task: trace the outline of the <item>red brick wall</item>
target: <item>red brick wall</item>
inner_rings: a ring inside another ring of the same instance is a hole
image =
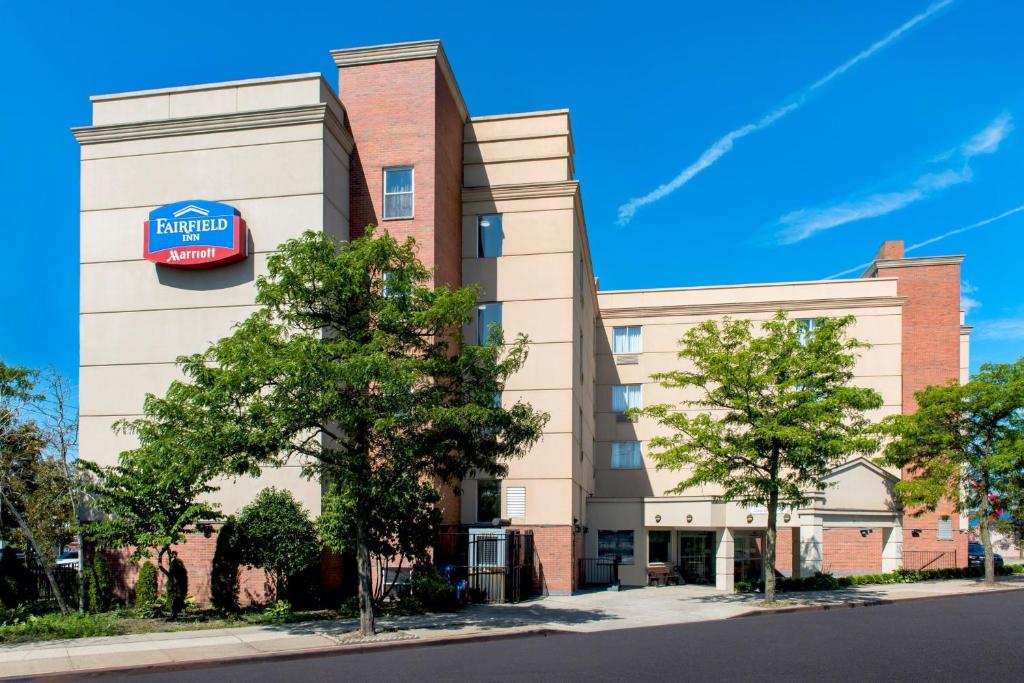
[[[868,535],[863,537],[859,528],[824,528],[823,532],[822,553],[822,571],[840,575],[851,575],[881,573],[885,530],[880,528],[867,529]]]
[[[785,574],[791,576],[793,567],[793,547],[794,529],[790,527],[777,528],[776,541],[776,569]]]
[[[360,235],[368,224],[377,224],[400,240],[412,236],[420,246],[420,259],[430,268],[436,268],[435,283],[460,284],[461,280],[461,200],[463,121],[435,60],[429,58],[404,61],[341,67],[339,71],[339,91],[355,143],[350,180],[350,227],[353,238]],[[383,170],[386,166],[414,166],[414,219],[383,221]]]
[[[575,589],[576,573],[575,567],[576,563],[574,549],[577,544],[574,538],[573,528],[569,525],[562,526],[524,526],[510,527],[515,529],[532,531],[534,538],[534,589],[544,594],[557,593],[569,594]]]
[[[960,264],[914,266],[898,264],[892,267],[879,267],[877,274],[878,278],[896,277],[898,294],[906,298],[902,313],[902,370],[903,374],[902,397],[903,413],[911,413],[917,409],[914,393],[930,385],[943,384],[960,378]],[[967,534],[958,533],[959,517],[951,500],[938,505],[936,512],[914,516],[914,510],[907,510],[904,521],[903,551],[930,550],[957,550],[957,563],[966,567]],[[954,541],[938,541],[934,532],[942,515],[953,519]],[[881,251],[889,258],[899,258],[902,254],[902,243],[885,243]],[[915,538],[909,532],[910,528],[932,529],[932,533],[924,533]],[[913,477],[913,472],[905,471],[903,477]]]

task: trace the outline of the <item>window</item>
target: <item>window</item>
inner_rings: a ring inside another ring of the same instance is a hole
[[[630,530],[620,530],[616,531],[604,530],[598,530],[598,558],[605,560],[619,560],[620,564],[634,564],[634,532]]]
[[[612,409],[614,413],[625,413],[627,409],[643,407],[641,405],[641,384],[626,384],[612,386]]]
[[[501,214],[492,214],[478,216],[478,257],[483,258],[502,257],[503,238],[502,219]]]
[[[806,345],[811,335],[816,330],[821,326],[822,320],[817,318],[797,319],[797,325],[799,332],[800,343]]]
[[[508,517],[513,518],[521,518],[526,516],[526,491],[525,487],[509,487],[507,491],[507,509]]]
[[[944,517],[938,521],[937,536],[937,540],[944,541],[953,541],[952,522],[948,517]]]
[[[384,220],[412,218],[414,209],[413,176],[413,170],[410,166],[401,168],[390,168],[384,169],[384,207],[383,216]]]
[[[641,343],[641,333],[642,327],[638,325],[636,326],[613,327],[613,354],[640,353],[642,348]]]
[[[579,367],[580,382],[583,383],[585,378],[584,373],[584,365],[583,332],[581,328],[578,332],[578,345],[577,347],[578,351],[577,356]]]
[[[640,469],[642,465],[641,445],[639,441],[630,441],[628,442],[616,442],[612,443],[611,464],[611,469]]]
[[[670,536],[671,532],[667,531],[650,531],[648,537],[648,563],[669,563],[669,550]]]
[[[479,480],[477,483],[477,521],[484,523],[491,523],[493,519],[501,517],[501,495],[500,497],[501,484],[500,480]]]
[[[394,282],[390,282],[393,278],[393,273],[389,271],[385,271],[382,276],[383,286],[383,296],[386,298],[392,298],[401,294],[400,289]]]
[[[477,341],[478,345],[485,345],[489,343],[492,330],[495,329],[500,332],[502,324],[502,310],[501,303],[487,303],[478,306],[478,320]]]

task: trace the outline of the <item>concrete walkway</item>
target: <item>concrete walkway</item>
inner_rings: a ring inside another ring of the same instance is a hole
[[[268,656],[425,644],[458,639],[497,637],[546,630],[586,632],[724,619],[752,613],[774,611],[760,606],[761,595],[723,593],[701,586],[671,586],[667,587],[630,589],[619,592],[598,591],[569,596],[551,596],[515,605],[470,606],[459,613],[383,619],[377,623],[382,632],[372,639],[358,639],[355,620],[345,620],[169,633],[156,633],[0,646],[0,677],[16,677],[117,668],[169,665],[212,660],[247,659]],[[835,607],[863,605],[902,600],[971,594],[990,590],[975,579],[860,587],[839,591],[782,594],[787,607]],[[1024,589],[1024,576],[1001,577],[996,589]]]

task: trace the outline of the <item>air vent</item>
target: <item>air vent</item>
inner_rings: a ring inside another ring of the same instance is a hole
[[[639,354],[617,354],[614,356],[616,365],[635,365],[639,363]]]

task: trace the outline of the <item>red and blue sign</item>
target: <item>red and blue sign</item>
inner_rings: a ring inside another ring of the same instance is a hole
[[[202,200],[187,200],[162,206],[151,211],[144,230],[144,259],[172,267],[197,269],[214,267],[244,260],[247,256],[247,243],[246,226],[238,210],[224,203]]]

